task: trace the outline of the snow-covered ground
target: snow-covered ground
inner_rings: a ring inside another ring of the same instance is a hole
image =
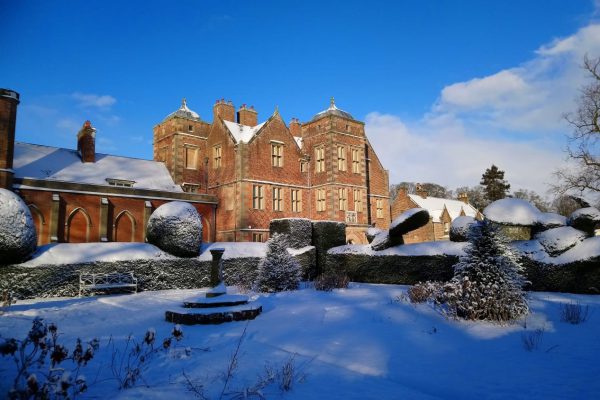
[[[309,289],[257,297],[265,310],[256,320],[211,326],[184,326],[184,339],[177,346],[192,348],[189,357],[182,352],[158,355],[143,374],[144,382],[131,389],[119,391],[117,382],[110,379],[110,360],[112,352],[107,344],[111,335],[118,349],[123,347],[127,336],[133,333],[140,341],[148,328],[155,328],[159,340],[167,336],[173,326],[163,320],[165,310],[179,306],[181,302],[202,294],[199,290],[178,290],[75,299],[58,299],[18,302],[0,316],[0,336],[25,338],[34,317],[39,316],[58,325],[61,341],[71,350],[77,337],[87,340],[97,336],[101,344],[96,356],[83,371],[91,385],[84,398],[195,398],[186,388],[182,370],[195,381],[203,383],[207,398],[218,398],[223,386],[222,376],[246,326],[247,332],[241,346],[238,369],[228,389],[233,390],[253,384],[266,363],[277,369],[292,355],[299,375],[305,374],[304,382],[294,384],[292,390],[282,395],[275,384],[264,390],[266,398],[311,399],[593,399],[600,393],[600,312],[600,296],[541,293],[531,293],[532,313],[524,320],[509,326],[447,320],[426,305],[415,306],[395,299],[405,293],[406,286],[353,284],[351,288],[327,293]],[[576,301],[589,308],[589,319],[579,326],[560,321],[562,304]],[[3,394],[12,379],[14,366],[9,359],[0,357],[0,389]],[[539,329],[543,330],[539,347],[530,352],[524,348],[523,339]]]

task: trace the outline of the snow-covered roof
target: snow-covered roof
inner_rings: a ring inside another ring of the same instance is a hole
[[[83,163],[76,150],[16,142],[13,167],[16,178],[28,178],[110,186],[106,179],[129,181],[134,182],[132,187],[173,192],[182,192],[181,187],[175,184],[167,169],[163,163],[154,161],[95,153],[95,162]]]
[[[237,143],[248,143],[261,128],[264,124],[264,122],[260,124],[253,127],[248,126],[229,121],[223,121]]]
[[[476,218],[479,212],[472,205],[467,204],[460,200],[456,200],[433,197],[429,197],[424,198],[419,195],[409,194],[410,199],[421,208],[427,209],[434,222],[440,222],[444,208],[446,208],[452,220],[460,216],[462,211],[464,211],[464,215]]]
[[[294,139],[298,145],[298,146],[301,150],[303,146],[303,138],[301,137],[294,136]]]
[[[173,117],[178,117],[199,121],[201,120],[199,114],[198,114],[187,107],[187,103],[185,97],[182,101],[181,107],[179,109],[172,113],[168,115],[165,119],[166,120]]]
[[[333,97],[331,99],[329,108],[318,113],[311,120],[315,120],[320,118],[326,115],[334,115],[349,119],[354,119],[352,115],[347,112],[340,109],[335,106],[335,101]]]

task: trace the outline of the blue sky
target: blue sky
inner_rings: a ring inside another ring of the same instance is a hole
[[[578,88],[586,81],[580,66],[583,55],[600,56],[600,27],[597,23],[597,8],[592,0],[554,1],[344,1],[315,2],[249,1],[89,1],[81,2],[0,0],[0,86],[18,91],[22,97],[17,124],[17,140],[73,148],[77,131],[86,118],[97,127],[97,151],[151,159],[152,127],[179,106],[182,97],[188,98],[188,106],[210,122],[214,100],[221,98],[254,105],[263,121],[278,107],[286,122],[293,116],[305,121],[327,106],[331,96],[335,96],[337,105],[367,123],[367,133],[390,175],[392,181],[431,181],[452,187],[478,184],[482,172],[493,162],[503,169],[514,189],[529,188],[544,192],[553,170],[562,164],[568,129],[560,114],[573,109]]]

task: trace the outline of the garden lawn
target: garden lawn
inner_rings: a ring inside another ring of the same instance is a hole
[[[277,371],[292,356],[296,379],[290,391],[284,393],[275,382],[264,389],[265,398],[312,399],[596,399],[600,392],[600,296],[536,293],[530,295],[531,314],[514,324],[506,325],[448,320],[426,305],[412,305],[403,300],[407,286],[352,284],[350,288],[325,293],[309,289],[255,297],[263,305],[263,312],[256,320],[209,326],[183,326],[184,337],[170,352],[159,352],[149,361],[140,381],[134,388],[120,390],[111,372],[111,357],[115,351],[122,352],[130,333],[141,342],[148,327],[156,329],[158,345],[174,326],[164,320],[164,311],[179,307],[182,301],[200,296],[203,290],[176,290],[81,298],[28,300],[12,305],[0,317],[1,337],[25,338],[35,316],[56,323],[61,334],[60,341],[72,351],[77,337],[85,340],[100,339],[100,347],[91,363],[82,370],[90,387],[82,398],[178,398],[194,398],[183,375],[183,371],[198,385],[202,384],[206,398],[218,399],[223,389],[223,377],[243,333],[236,370],[222,398],[230,398],[255,383],[267,364]],[[576,326],[560,320],[563,303],[578,302],[589,311],[588,320]],[[15,374],[14,362],[7,357],[0,357],[0,397],[8,391]],[[524,345],[524,338],[539,338],[538,347],[528,351]],[[63,366],[73,365],[68,360]]]

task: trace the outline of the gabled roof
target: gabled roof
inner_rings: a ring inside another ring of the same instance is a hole
[[[354,119],[351,114],[336,107],[334,98],[332,97],[330,101],[330,105],[329,108],[318,113],[310,120],[314,121],[327,115],[333,115],[341,117],[348,119],[354,120]]]
[[[409,194],[409,197],[418,207],[427,209],[434,222],[441,222],[441,218],[444,208],[447,210],[452,220],[462,215],[464,211],[464,215],[476,218],[478,214],[478,210],[471,205],[467,204],[460,200],[456,200],[433,197],[428,197],[424,198],[419,195]]]
[[[127,181],[134,181],[133,188],[167,191],[172,192],[182,192],[181,187],[175,184],[167,169],[163,163],[154,161],[96,153],[94,162],[83,163],[79,154],[76,150],[17,142],[15,146],[13,167],[16,178],[28,178],[109,186],[107,179]]]
[[[264,122],[253,127],[248,126],[239,124],[234,122],[222,120],[233,137],[236,143],[247,143],[251,141],[258,131],[262,128],[265,123]]]

